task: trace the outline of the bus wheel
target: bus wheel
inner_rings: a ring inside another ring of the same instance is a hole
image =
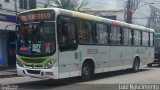
[[[140,62],[138,58],[137,57],[134,61],[132,69],[133,72],[137,72],[139,70]]]
[[[91,79],[93,75],[93,69],[91,65],[87,63],[83,63],[85,64],[82,66],[82,75],[81,73],[82,80],[86,81]]]

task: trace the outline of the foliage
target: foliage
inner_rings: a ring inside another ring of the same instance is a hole
[[[80,3],[80,0],[56,0],[55,2],[59,7],[60,5],[60,8],[71,10],[76,11],[78,10],[82,7],[88,4],[89,3],[85,0],[82,0]]]

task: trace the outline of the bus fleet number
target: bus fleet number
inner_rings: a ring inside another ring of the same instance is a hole
[[[87,49],[87,54],[98,54],[98,49]]]

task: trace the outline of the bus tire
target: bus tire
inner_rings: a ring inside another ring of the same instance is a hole
[[[132,72],[138,72],[139,71],[140,61],[138,58],[135,58],[132,69]]]
[[[91,79],[92,78],[94,73],[93,70],[92,66],[90,64],[86,63],[84,63],[84,65],[82,67],[81,77],[83,81],[87,81]]]

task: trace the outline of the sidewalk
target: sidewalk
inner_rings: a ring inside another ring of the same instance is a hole
[[[0,79],[3,78],[9,78],[18,76],[17,73],[16,69],[14,68],[0,68]]]

